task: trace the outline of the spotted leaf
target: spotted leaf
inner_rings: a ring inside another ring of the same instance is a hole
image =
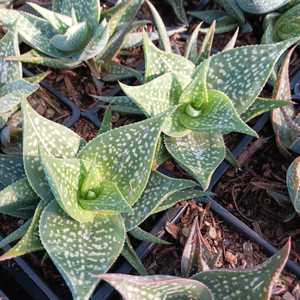
[[[82,22],[87,21],[92,29],[96,27],[99,22],[101,9],[99,0],[54,0],[53,3],[52,8],[54,12],[57,12],[63,15],[70,16],[71,18],[71,12],[73,8],[76,15],[77,22]]]
[[[24,80],[17,80],[15,81],[7,84],[2,87],[0,87],[0,115],[4,114],[10,111],[14,111],[20,104],[23,97],[27,97],[33,93],[39,88],[39,84],[32,84]]]
[[[263,0],[237,0],[238,5],[246,12],[254,14],[265,14],[274,11],[290,2],[289,0],[267,0],[269,1]]]
[[[231,99],[238,113],[243,113],[251,106],[263,88],[271,73],[274,66],[283,53],[291,46],[299,40],[295,38],[280,43],[264,45],[248,46],[237,48],[215,55],[210,58],[210,66],[208,74],[208,87],[211,89],[215,89],[223,92]]]
[[[144,42],[145,68],[145,80],[146,82],[166,73],[170,72],[175,75],[184,88],[189,82],[195,67],[193,63],[187,59],[179,55],[165,52],[161,50],[154,46],[154,45],[148,36],[144,33]]]
[[[251,269],[241,270],[243,271],[220,270],[203,272],[195,275],[192,278],[201,282],[207,286],[212,292],[215,300],[219,300],[228,299],[232,300],[249,299],[270,299],[273,285],[278,278],[283,269],[283,268],[287,261],[290,250],[290,240],[285,247],[279,252],[264,263]]]
[[[31,216],[32,208],[38,204],[39,200],[37,196],[29,184],[26,178],[24,178],[16,181],[0,191],[0,211],[2,214],[6,214],[11,216],[18,217],[26,218]]]
[[[21,256],[35,251],[42,250],[43,248],[39,238],[39,222],[42,211],[44,207],[44,206],[43,202],[39,202],[39,203],[36,209],[30,225],[28,229],[25,234],[17,244],[0,257],[0,261],[2,261]]]
[[[28,13],[16,10],[8,9],[0,9],[0,23],[5,27],[10,28],[14,28],[15,31],[19,33],[22,39],[29,45],[35,49],[47,55],[55,57],[59,57],[63,56],[63,53],[52,46],[50,42],[51,38],[56,34],[55,29],[45,20]]]
[[[156,147],[160,136],[162,125],[165,119],[166,115],[162,115],[148,119],[144,121],[121,127],[102,134],[90,142],[80,151],[79,156],[81,159],[94,162],[97,166],[102,177],[102,180],[106,180],[114,183],[130,205],[134,204],[138,200],[147,184],[150,174],[155,154]]]
[[[33,110],[28,102],[25,99],[22,103],[22,108],[24,124],[23,151],[25,169],[28,180],[34,190],[43,200],[48,201],[52,199],[53,197],[45,177],[39,154],[39,145],[41,145],[49,155],[60,158],[74,157],[78,151],[83,142],[79,136],[69,129],[61,125],[46,119]]]
[[[222,133],[224,134],[232,132],[238,132],[243,133],[257,137],[256,132],[251,129],[246,123],[244,123],[238,114],[231,101],[225,94],[219,91],[215,90],[208,90],[208,103],[204,105],[197,111],[197,115],[192,116],[188,109],[191,105],[182,106],[181,110],[180,121],[184,127],[188,128],[194,131],[205,133]]]
[[[292,163],[289,167],[287,172],[286,179],[289,195],[293,205],[297,213],[300,213],[300,159],[298,156]]]
[[[70,218],[61,210],[56,201],[51,201],[43,212],[40,221],[40,238],[43,245],[65,280],[72,292],[74,299],[89,299],[95,287],[100,280],[93,274],[106,273],[118,257],[122,251],[125,239],[125,228],[122,219],[119,215],[102,215],[98,217],[91,223],[80,223]]]
[[[138,201],[133,207],[133,214],[126,214],[124,217],[127,231],[131,231],[140,224],[158,208],[164,201],[168,197],[178,191],[183,190],[196,185],[193,181],[189,180],[177,179],[171,178],[158,172],[153,172],[150,177],[149,181],[144,192],[141,197]]]
[[[0,154],[0,182],[3,186],[7,186],[16,181],[20,179],[25,177],[25,173],[23,164],[23,160],[21,155],[8,154],[2,155],[4,154]]]
[[[61,159],[48,155],[44,149],[40,149],[41,156],[41,160],[46,176],[48,182],[54,196],[56,200],[60,206],[68,215],[74,219],[79,222],[84,222],[93,221],[95,213],[84,209],[80,206],[79,199],[80,185],[85,172],[85,167],[83,162],[78,159],[74,158],[66,159]]]
[[[258,97],[253,104],[249,107],[245,113],[241,114],[241,118],[246,122],[247,122],[263,113],[282,107],[289,105],[293,104],[292,103],[291,101],[283,100],[279,100],[260,98]]]
[[[198,199],[202,197],[207,196],[210,194],[197,189],[189,188],[191,189],[181,190],[183,191],[178,191],[170,196],[166,199],[165,199],[161,205],[157,208],[156,209],[154,213],[157,213],[168,209],[172,207],[177,203],[181,201],[193,199]]]
[[[222,136],[218,134],[200,133],[193,132],[181,138],[177,138],[165,137],[165,144],[167,149],[174,159],[178,162],[181,167],[189,172],[201,185],[205,191],[208,187],[213,173],[220,164],[224,160],[226,151]]]
[[[182,0],[166,0],[172,7],[173,8],[176,15],[181,22],[186,23],[187,23],[187,18],[184,7],[184,1]]]
[[[14,56],[19,55],[18,35],[16,31],[10,31],[10,29],[0,41],[0,84],[7,84],[13,82],[22,78],[22,68],[21,63],[8,61],[3,58],[10,56]]]
[[[191,299],[196,300],[214,300],[213,296],[210,290],[203,284],[194,280],[160,275],[154,276],[135,276],[120,274],[106,274],[98,276],[99,278],[108,282],[120,293],[125,300],[138,300],[142,299],[149,300],[155,299],[156,300],[172,299],[177,300],[187,300]]]

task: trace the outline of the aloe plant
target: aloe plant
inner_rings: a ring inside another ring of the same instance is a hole
[[[142,239],[152,239],[151,235],[137,228],[149,215],[168,208],[178,201],[191,197],[204,195],[201,191],[193,189],[197,185],[194,181],[170,178],[156,171],[151,171],[162,125],[168,113],[143,121],[102,133],[87,144],[75,133],[63,126],[46,119],[33,110],[27,101],[23,99],[22,106],[24,127],[23,140],[23,159],[17,156],[7,155],[0,156],[0,181],[5,187],[0,193],[0,212],[15,217],[32,218],[25,233],[21,229],[6,240],[20,237],[20,232],[25,234],[16,245],[0,257],[1,261],[43,249],[48,253],[70,288],[75,299],[88,299],[99,280],[93,275],[99,272],[106,273],[121,253],[138,267],[143,268],[132,252],[127,253],[129,240],[124,248],[127,233]]]
[[[198,18],[209,24],[214,20],[218,21],[217,22],[217,32],[222,33],[230,31],[240,26],[243,32],[251,31],[252,29],[250,25],[246,20],[245,13],[248,13],[258,15],[274,12],[290,3],[290,0],[216,0],[217,4],[224,8],[224,11],[217,10],[199,11],[193,11],[189,13],[197,18]]]
[[[129,99],[123,98],[124,103],[130,100],[148,117],[153,117],[172,108],[176,109],[167,119],[163,125],[164,141],[166,147],[171,156],[200,183],[203,188],[207,189],[213,172],[225,157],[225,147],[222,135],[232,132],[238,132],[258,136],[245,122],[261,113],[288,104],[284,101],[258,98],[269,76],[274,65],[280,57],[298,39],[293,39],[282,43],[266,45],[241,47],[236,49],[231,49],[209,57],[210,49],[213,35],[211,31],[206,38],[205,46],[199,55],[195,47],[197,34],[193,38],[188,45],[185,57],[157,49],[146,34],[144,38],[145,68],[145,84],[138,86],[128,86],[124,84],[119,84]]]
[[[199,273],[189,279],[163,275],[142,277],[119,274],[110,274],[100,275],[99,278],[103,279],[113,286],[122,296],[124,300],[153,299],[159,300],[168,299],[175,299],[186,300],[190,299],[201,300],[217,300],[230,299],[234,300],[247,299],[267,300],[271,298],[271,293],[273,285],[279,277],[288,258],[290,250],[290,240],[285,247],[275,255],[262,264],[250,269],[240,270],[213,270]]]
[[[8,31],[5,35],[0,41],[0,130],[4,127],[13,114],[17,111],[20,105],[21,98],[27,97],[37,90],[39,86],[35,83],[31,83],[27,81],[22,78],[22,67],[20,62],[10,62],[5,60],[5,56],[15,55],[19,55],[19,47],[18,36],[16,32],[12,31]]]
[[[89,61],[97,57],[98,59],[109,60],[115,55],[122,43],[124,36],[132,29],[132,25],[136,14],[144,0],[125,0],[114,10],[112,14],[105,14],[110,21],[107,22],[105,17],[101,17],[100,0],[79,1],[57,0],[52,3],[52,10],[47,9],[34,3],[26,3],[40,15],[40,18],[32,14],[21,11],[9,9],[0,9],[0,23],[6,27],[17,31],[20,35],[23,41],[34,49],[20,56],[10,58],[24,62],[40,64],[56,68],[74,67],[86,61]]]

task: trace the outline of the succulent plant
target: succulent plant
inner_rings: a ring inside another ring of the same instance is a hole
[[[40,64],[56,68],[74,67],[85,61],[88,61],[97,57],[106,60],[110,60],[119,49],[122,43],[124,36],[131,30],[136,14],[144,0],[125,0],[121,2],[111,14],[106,14],[110,20],[107,22],[105,17],[101,17],[100,0],[79,1],[57,0],[52,3],[52,10],[47,9],[34,3],[28,3],[41,17],[23,11],[0,9],[0,24],[17,31],[20,35],[23,41],[34,49],[20,56],[10,58],[26,62]]]
[[[176,108],[175,112],[170,115],[163,125],[164,141],[166,148],[173,158],[200,183],[204,190],[208,188],[212,174],[225,157],[225,147],[222,135],[233,132],[238,132],[256,136],[256,134],[245,122],[255,117],[261,113],[288,103],[284,101],[258,98],[275,64],[279,58],[297,39],[293,39],[282,43],[257,46],[249,46],[228,50],[208,58],[213,34],[207,34],[206,45],[198,55],[195,46],[197,34],[193,34],[193,38],[188,45],[185,57],[160,50],[151,42],[147,35],[144,36],[145,70],[145,84],[138,86],[128,86],[124,84],[120,84],[123,91],[146,116],[151,117],[158,115],[172,108]],[[193,59],[194,63],[187,58]],[[122,100],[128,102],[126,98]]]
[[[199,300],[218,300],[229,299],[233,300],[248,299],[267,300],[271,298],[272,287],[278,278],[288,258],[290,250],[290,241],[284,248],[264,263],[251,269],[240,270],[213,270],[199,273],[189,279],[170,276],[159,275],[155,276],[134,276],[119,274],[106,274],[98,276],[112,285],[122,296],[124,300],[154,299],[158,300],[169,299],[175,299],[186,300],[190,299]]]
[[[0,130],[6,125],[8,121],[16,112],[20,108],[21,99],[30,95],[38,89],[39,85],[35,83],[31,83],[28,81],[23,79],[22,74],[22,67],[20,62],[10,62],[5,60],[6,56],[14,55],[18,55],[19,51],[18,36],[16,32],[12,31],[8,31],[5,35],[0,41]]]
[[[137,227],[152,214],[170,207],[178,201],[191,197],[204,195],[202,191],[193,189],[197,185],[194,181],[170,178],[156,171],[151,171],[162,125],[168,113],[143,121],[102,133],[87,144],[75,133],[61,125],[46,119],[33,110],[27,101],[23,99],[22,106],[24,127],[23,140],[23,159],[17,156],[7,155],[0,155],[0,182],[5,187],[0,193],[0,212],[14,217],[31,218],[30,224],[9,236],[7,242],[16,236],[20,238],[20,231],[24,234],[20,241],[12,248],[0,257],[1,261],[39,250],[45,249],[55,264],[70,288],[75,299],[88,299],[99,280],[93,275],[99,272],[106,273],[121,253],[141,269],[141,265],[132,252],[128,252],[128,242],[124,245],[128,233],[137,238],[158,240]]]

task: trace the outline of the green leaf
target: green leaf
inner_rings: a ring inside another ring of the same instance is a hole
[[[81,193],[88,195],[89,191],[92,196],[97,195],[91,199],[87,199],[81,198],[79,202],[82,208],[93,211],[97,211],[99,212],[104,211],[124,213],[131,213],[132,209],[118,188],[113,182],[103,181],[101,182],[101,177],[99,178],[95,176],[94,182],[98,187],[100,182],[101,184],[99,189],[95,188],[91,185],[91,178],[88,176],[81,187]],[[89,175],[93,176],[96,173],[92,172]],[[86,181],[89,184],[85,185]],[[95,181],[97,178],[100,180]]]
[[[155,214],[168,209],[172,207],[179,202],[186,200],[201,198],[202,197],[207,196],[210,194],[200,190],[192,189],[187,189],[185,190],[179,191],[173,194],[166,199],[164,201],[154,212]]]
[[[66,15],[60,14],[58,13],[41,6],[35,3],[28,2],[27,4],[32,8],[40,15],[51,24],[51,25],[57,32],[61,32],[64,33],[67,29],[69,27],[72,25],[72,18]]]
[[[210,290],[203,284],[194,280],[161,275],[151,276],[136,276],[120,274],[104,274],[97,277],[106,281],[114,287],[122,296],[124,300],[132,300],[149,299],[162,300],[166,299],[183,300],[213,300],[214,298]]]
[[[102,215],[96,218],[93,223],[78,223],[67,216],[60,208],[55,201],[51,201],[43,212],[40,221],[40,238],[44,247],[70,288],[72,292],[74,299],[89,299],[93,291],[99,280],[94,274],[107,272],[118,257],[123,249],[125,238],[125,228],[122,219],[119,215]]]
[[[215,300],[219,300],[228,299],[232,300],[249,299],[269,299],[273,285],[278,278],[288,258],[290,250],[290,240],[285,247],[279,252],[264,263],[254,268],[239,271],[223,270],[210,271],[199,273],[192,277],[192,278],[201,282],[207,286],[213,293]]]
[[[26,222],[14,231],[8,235],[0,241],[0,248],[4,248],[5,247],[11,243],[23,237],[27,231],[31,223],[32,223],[32,219],[28,219]]]
[[[0,85],[9,83],[13,82],[22,78],[22,67],[20,62],[13,62],[5,60],[6,57],[19,55],[18,35],[16,31],[10,31],[10,29],[0,41]],[[0,18],[1,21],[1,15]]]
[[[26,218],[31,215],[32,206],[38,205],[39,200],[37,196],[30,186],[26,178],[24,178],[16,181],[2,190],[0,192],[0,213],[16,217]]]
[[[165,137],[165,144],[167,149],[174,159],[178,162],[181,167],[189,172],[201,185],[205,191],[208,187],[212,176],[217,167],[221,164],[225,157],[225,147],[223,139],[221,135],[217,134],[201,133],[194,132],[181,138]]]
[[[92,29],[96,27],[99,22],[101,9],[99,0],[55,0],[53,1],[52,10],[54,11],[64,15],[71,16],[71,12],[73,8],[75,11],[78,22],[82,22],[87,21],[90,26]]]
[[[247,111],[242,114],[241,113],[241,118],[246,122],[247,122],[263,113],[282,107],[289,105],[290,105],[294,102],[290,101],[284,100],[278,100],[262,98],[258,97],[255,101],[247,110]]]
[[[44,206],[43,202],[39,202],[39,203],[36,209],[30,225],[24,236],[22,238],[17,244],[0,257],[0,261],[2,261],[17,257],[36,251],[42,250],[43,248],[39,238],[39,223],[40,217],[45,205]]]
[[[158,34],[159,34],[160,43],[162,47],[166,52],[171,53],[172,53],[172,50],[170,40],[168,36],[166,28],[164,23],[161,17],[155,7],[150,1],[146,0],[146,2],[148,6],[149,7],[154,20],[154,23],[157,29]]]
[[[246,134],[257,137],[256,132],[250,128],[247,124],[243,122],[238,113],[234,107],[230,99],[223,92],[215,90],[208,90],[208,103],[202,106],[198,112],[198,116],[191,116],[187,109],[190,104],[185,105],[180,108],[181,112],[180,117],[180,121],[184,127],[188,128],[194,131],[205,133],[222,133],[224,134],[232,132],[238,132]]]
[[[184,7],[184,3],[183,0],[166,0],[173,8],[176,15],[180,21],[186,24],[188,23],[188,22]]]
[[[140,275],[147,275],[147,271],[144,266],[134,249],[130,242],[130,241],[127,235],[126,241],[124,247],[122,251],[122,256],[127,260],[130,265],[134,267],[134,268],[139,274]]]
[[[243,113],[251,106],[260,93],[271,73],[274,66],[282,54],[292,45],[299,40],[295,38],[276,44],[248,46],[237,48],[215,55],[210,58],[210,66],[208,76],[208,87],[211,89],[215,89],[223,92],[232,100],[238,113]]]
[[[202,62],[210,57],[213,43],[216,29],[216,22],[212,22],[212,23],[208,30],[202,43],[200,51],[196,61],[196,65],[200,64]]]
[[[0,154],[0,182],[3,186],[7,186],[16,181],[20,179],[25,177],[25,173],[24,169],[22,156],[13,154]]]
[[[43,72],[29,77],[24,78],[24,80],[26,80],[28,82],[33,84],[34,83],[39,83],[43,81],[50,73],[51,75],[51,71],[45,71],[47,72]]]
[[[39,146],[42,146],[48,154],[56,157],[65,158],[74,157],[83,143],[82,139],[75,133],[69,129],[61,125],[51,121],[41,116],[35,111],[32,108],[28,102],[24,100],[22,103],[22,110],[24,123],[23,144],[24,167],[25,167],[27,177],[30,184],[36,193],[45,201],[50,201],[53,197],[46,180],[39,156]]]
[[[222,51],[223,52],[225,52],[229,50],[234,49],[236,44],[239,32],[239,28],[237,28],[235,32],[229,41],[225,46]]]
[[[132,230],[139,225],[159,207],[164,201],[168,197],[178,191],[186,189],[190,187],[194,187],[196,183],[190,180],[179,179],[175,179],[162,174],[158,172],[152,172],[148,183],[142,195],[138,201],[133,207],[133,213],[124,215],[125,223],[127,231],[131,231]]]
[[[129,231],[129,234],[136,239],[141,241],[145,241],[156,244],[163,245],[170,245],[171,243],[161,239],[152,234],[145,231],[139,227],[135,227],[133,230]]]
[[[227,13],[238,21],[241,25],[245,23],[245,17],[243,12],[240,8],[236,0],[216,0],[216,2],[224,8]]]
[[[22,39],[27,44],[37,50],[47,55],[55,57],[59,57],[63,56],[63,53],[56,49],[50,44],[50,40],[56,33],[55,29],[45,20],[25,12],[9,9],[0,9],[0,22],[3,26],[8,28],[12,28],[19,33]]]
[[[1,87],[0,88],[0,115],[4,114],[10,111],[15,111],[16,109],[20,104],[23,97],[27,97],[33,93],[39,88],[39,84],[31,84],[24,80],[17,80],[15,81],[7,84]]]
[[[188,40],[184,56],[195,64],[196,64],[198,57],[198,36],[200,31],[201,25],[202,27],[202,22],[196,26]]]
[[[223,11],[219,10],[204,10],[202,11],[192,11],[188,12],[188,14],[194,17],[203,21],[208,24],[210,24],[214,22],[212,21],[217,21],[222,18],[228,15],[227,14],[227,13]]]
[[[104,52],[107,46],[109,40],[109,36],[108,31],[106,24],[106,21],[104,21],[99,25],[98,25],[93,35],[81,53],[78,58],[75,59],[78,61],[86,61],[97,56],[97,55],[101,56]]]
[[[41,162],[45,172],[48,183],[56,200],[62,209],[72,218],[79,222],[86,222],[93,221],[95,213],[82,208],[79,202],[80,185],[85,172],[85,168],[84,163],[80,160],[75,158],[65,159],[67,158],[62,159],[56,158],[47,154],[45,149],[41,148],[40,151]]]
[[[286,178],[287,186],[290,198],[293,205],[297,213],[300,213],[300,159],[298,156],[292,163],[289,167],[287,173]]]
[[[180,103],[189,103],[196,109],[200,109],[202,105],[203,105],[207,104],[208,100],[207,78],[207,74],[209,69],[209,62],[205,60],[197,69],[197,70],[194,75],[192,82],[185,88],[180,97],[179,102]]]
[[[187,59],[179,55],[171,53],[167,53],[155,47],[150,39],[147,34],[144,34],[144,42],[145,68],[145,81],[147,82],[157,77],[166,73],[170,72],[176,76],[180,83],[183,88],[189,83],[193,72],[195,67],[193,63]]]
[[[147,184],[150,174],[155,154],[156,147],[161,133],[161,128],[167,114],[164,114],[147,120],[118,128],[102,134],[91,141],[80,151],[79,158],[88,161],[92,161],[98,168],[103,180],[111,181],[116,185],[130,205],[134,204],[138,200]]]
[[[102,120],[100,129],[98,134],[101,134],[106,132],[112,129],[112,111],[111,106],[108,106],[107,109],[106,109]]]
[[[131,78],[135,78],[141,82],[143,82],[143,77],[141,73],[132,68],[125,66],[112,62],[107,62],[101,61],[99,67],[101,71],[105,71],[105,74],[101,74],[101,76],[102,80],[107,81],[114,81],[126,79]]]
[[[246,12],[254,14],[265,14],[274,11],[290,2],[289,0],[267,0],[269,1],[263,0],[258,1],[256,0],[237,0],[238,5]]]
[[[175,106],[178,102],[181,93],[181,89],[174,75],[168,73],[139,86],[128,86],[124,84],[120,83],[120,86],[123,91],[129,98],[133,100],[136,105],[148,116],[156,116],[162,113]]]

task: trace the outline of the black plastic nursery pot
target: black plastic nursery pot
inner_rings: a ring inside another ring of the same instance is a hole
[[[49,285],[27,261],[26,259],[18,258],[9,263],[1,265],[2,269],[4,268],[4,274],[12,278],[13,284],[17,284],[21,289],[20,293],[24,293],[21,299],[32,299],[43,300],[49,299],[54,300],[70,298],[60,298]],[[276,248],[272,246],[269,242],[265,240],[242,221],[233,215],[213,198],[203,198],[198,203],[205,204],[210,203],[211,210],[226,222],[225,223],[248,239],[260,245],[265,252],[270,255],[276,253]],[[88,120],[97,127],[101,126],[98,113],[101,108],[96,106],[86,111],[81,111],[77,105],[59,92],[46,81],[40,84],[70,110],[70,117],[63,123],[70,128],[82,117]],[[159,236],[164,230],[164,225],[168,222],[175,223],[180,217],[184,209],[171,209],[162,216],[153,227],[151,233]],[[110,286],[104,283],[100,283],[92,298],[94,300],[116,299],[116,294]],[[231,166],[227,163],[223,162],[216,171],[211,181],[210,190],[212,190],[221,179]],[[253,137],[244,136],[233,151],[234,156],[237,157],[242,154],[253,140]],[[122,273],[129,273],[133,271],[132,267],[128,263],[123,260],[119,260],[116,266],[113,267],[113,272]],[[150,253],[153,245],[143,242],[136,248],[138,256],[142,259]],[[293,94],[295,100],[300,99],[299,87],[300,83],[300,71],[292,79]],[[257,120],[253,127],[258,133],[264,128],[270,118],[267,113]],[[300,266],[290,260],[287,264],[287,268],[300,279]],[[33,75],[29,70],[24,70],[25,77]],[[114,89],[112,93],[118,93],[119,89]],[[1,287],[1,277],[0,279],[0,289]],[[165,172],[165,170],[160,171]]]

